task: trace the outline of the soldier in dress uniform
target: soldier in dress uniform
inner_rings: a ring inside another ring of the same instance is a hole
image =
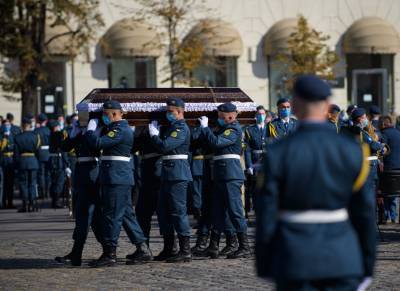
[[[11,134],[13,134],[15,136],[21,133],[22,131],[20,127],[16,125],[14,125],[14,115],[11,113],[7,113],[6,115],[6,119],[9,120],[9,121],[11,125]]]
[[[330,89],[326,82],[313,75],[302,75],[294,83],[293,106],[294,112],[300,121],[299,129],[288,138],[271,145],[268,149],[265,165],[264,187],[257,200],[256,259],[258,275],[274,280],[278,290],[356,290],[364,277],[364,285],[371,280],[375,259],[376,238],[375,233],[375,198],[367,182],[369,168],[369,148],[346,136],[339,135],[326,124],[326,114],[329,104]]]
[[[190,142],[190,131],[184,119],[184,102],[180,99],[176,98],[167,99],[167,108],[166,117],[169,121],[169,125],[165,130],[161,136],[159,131],[157,122],[152,122],[149,126],[149,133],[152,139],[153,144],[162,155],[161,188],[158,204],[158,217],[161,234],[164,240],[164,247],[158,258],[163,259],[170,263],[177,262],[187,262],[191,261],[190,237],[191,233],[187,211],[187,194],[188,184],[192,179],[188,158]],[[174,231],[178,234],[179,246],[179,251],[175,256],[173,253]]]
[[[2,126],[2,129],[0,133],[0,148],[1,158],[0,163],[2,170],[2,182],[4,181],[3,185],[2,200],[0,203],[5,208],[14,208],[13,202],[14,190],[15,162],[14,164],[14,144],[15,136],[12,132],[12,125],[8,119],[4,119]]]
[[[381,115],[381,112],[379,107],[375,105],[371,105],[369,109],[369,119],[376,132],[379,132],[379,119]]]
[[[218,130],[214,133],[208,126],[208,118],[204,116],[200,117],[202,136],[214,152],[214,195],[213,206],[214,212],[213,227],[214,229],[211,236],[209,250],[214,249],[218,254],[220,235],[225,229],[226,213],[228,215],[234,227],[239,244],[238,249],[226,257],[231,258],[235,258],[248,257],[251,253],[248,241],[247,232],[247,223],[244,215],[241,189],[245,177],[240,163],[240,159],[242,151],[242,130],[238,121],[236,120],[237,114],[236,106],[231,103],[225,103],[218,106]]]
[[[90,148],[98,151],[102,150],[99,181],[101,189],[101,193],[103,248],[103,252],[99,259],[91,263],[91,267],[114,266],[116,263],[116,250],[122,224],[132,243],[136,245],[137,249],[132,258],[127,264],[133,264],[146,261],[149,261],[153,259],[151,252],[146,243],[146,239],[137,221],[135,212],[132,206],[131,190],[134,183],[131,157],[134,135],[127,121],[123,119],[123,114],[121,105],[118,101],[110,100],[103,103],[103,110],[102,121],[105,127],[100,137],[96,131],[98,124],[98,119],[90,119],[87,129],[86,137]]]
[[[49,158],[49,150],[50,130],[47,124],[48,120],[46,115],[42,113],[38,115],[39,127],[35,129],[35,133],[39,135],[41,140],[41,145],[37,156],[39,164],[38,179],[38,183],[39,197],[43,198],[47,198],[49,189],[50,181],[50,176],[48,164]]]
[[[291,110],[291,106],[290,101],[286,98],[280,98],[277,103],[278,111],[278,117],[270,122],[267,126],[267,136],[270,143],[277,140],[287,136],[295,131],[297,126],[297,120],[290,115],[292,115]]]
[[[77,156],[77,162],[74,174],[76,188],[75,215],[75,227],[73,233],[73,237],[74,243],[71,252],[65,256],[54,258],[57,262],[74,266],[80,266],[82,259],[82,252],[86,241],[90,226],[91,226],[97,240],[102,245],[100,199],[100,194],[98,182],[99,170],[99,161],[100,151],[91,149],[85,136],[86,128],[79,126],[79,121],[74,121],[68,136],[62,143],[62,150],[66,152],[73,150]]]
[[[40,147],[40,136],[34,133],[32,129],[32,121],[28,118],[23,118],[22,122],[23,132],[15,136],[14,155],[18,171],[18,179],[23,205],[19,212],[33,211],[37,209],[36,203],[37,195],[37,172],[39,168],[38,160],[36,156],[37,152]]]
[[[339,106],[335,104],[331,104],[329,107],[328,114],[328,124],[338,133],[340,132],[339,117],[341,110]]]
[[[262,106],[258,106],[257,111],[255,116],[256,124],[251,125],[246,128],[244,137],[245,147],[245,162],[248,180],[250,181],[247,183],[248,189],[246,189],[246,209],[247,214],[252,208],[251,206],[256,198],[256,183],[258,175],[262,169],[262,157],[264,156],[266,143],[267,131],[267,127],[265,122],[266,114],[266,109]]]

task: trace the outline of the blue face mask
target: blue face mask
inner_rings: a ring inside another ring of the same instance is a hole
[[[261,124],[265,122],[265,115],[261,114],[257,114],[259,115],[256,115],[256,122],[259,124]]]
[[[361,121],[361,125],[363,129],[364,128],[368,127],[369,123],[369,120],[367,119],[365,119]]]
[[[286,118],[290,116],[291,114],[291,109],[289,108],[282,108],[284,109],[280,109],[279,112],[279,116],[282,118]]]
[[[166,115],[167,120],[171,122],[176,121],[176,119],[175,115],[171,112],[167,112]]]
[[[107,125],[111,124],[111,121],[107,115],[102,115],[102,120],[105,125]]]
[[[224,119],[218,118],[217,121],[220,126],[222,126],[226,125]]]

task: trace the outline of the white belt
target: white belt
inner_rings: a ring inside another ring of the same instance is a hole
[[[283,211],[279,213],[279,219],[282,221],[292,223],[308,223],[312,224],[325,223],[333,223],[346,221],[348,218],[348,214],[347,210],[343,208],[344,209],[332,210],[318,210],[296,211]]]
[[[214,155],[213,160],[230,159],[236,159],[240,160],[240,155],[234,154],[224,154],[226,155],[221,155],[215,156]]]
[[[168,155],[162,156],[162,160],[174,160],[179,159],[186,160],[188,159],[188,155],[182,154],[178,155]]]
[[[162,155],[158,153],[148,153],[150,154],[146,154],[142,155],[142,159],[149,159],[154,157],[158,157]]]
[[[370,156],[366,159],[369,161],[378,160],[378,157],[376,156]]]
[[[130,157],[122,156],[102,156],[99,158],[103,161],[123,161],[128,162],[132,159]]]
[[[96,161],[97,163],[98,159],[97,157],[77,157],[77,161],[80,162],[89,162]]]
[[[45,150],[49,150],[49,145],[44,145],[39,147],[41,148],[39,149]]]
[[[253,150],[252,152],[256,154],[261,154],[265,151],[261,150]]]
[[[61,157],[61,153],[50,153],[49,156],[52,157]]]

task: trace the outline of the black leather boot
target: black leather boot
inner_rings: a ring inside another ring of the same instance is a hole
[[[203,253],[197,255],[197,256],[202,257],[210,257],[213,259],[214,259],[218,258],[219,254],[219,250],[220,234],[217,233],[212,231],[211,233],[209,246],[203,251]]]
[[[190,236],[184,236],[178,235],[179,241],[179,245],[180,249],[178,253],[174,256],[167,259],[166,261],[167,263],[171,263],[190,262],[192,259],[191,251],[190,246]]]
[[[239,241],[239,246],[238,250],[227,256],[228,260],[229,259],[246,258],[251,256],[251,251],[248,240],[247,233],[237,233],[238,243]]]
[[[74,242],[73,248],[72,249],[70,253],[65,256],[61,257],[55,257],[55,260],[60,263],[65,264],[69,264],[73,266],[81,266],[82,262],[82,258],[83,246],[85,245],[78,243]]]
[[[27,212],[27,208],[26,201],[23,201],[22,208],[21,208],[16,212],[20,213],[24,213]]]
[[[116,265],[116,247],[106,246],[105,245],[103,253],[98,260],[91,264],[91,267],[111,267]]]
[[[218,254],[222,256],[227,256],[233,253],[238,250],[238,243],[237,236],[235,235],[226,235],[226,246],[221,250],[222,251]]]
[[[178,252],[176,245],[176,242],[175,237],[173,234],[172,236],[168,235],[163,237],[164,242],[164,246],[162,251],[156,256],[154,258],[155,261],[164,261],[171,257],[175,256]]]
[[[139,264],[140,263],[151,261],[153,260],[153,256],[150,249],[145,241],[142,243],[137,245],[137,250],[132,254],[126,256],[126,257],[129,261],[126,262],[127,265]]]
[[[196,245],[191,249],[193,256],[203,256],[204,251],[207,249],[207,245],[209,236],[208,234],[198,234],[196,242]]]

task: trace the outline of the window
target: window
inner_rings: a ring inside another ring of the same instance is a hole
[[[137,57],[131,58],[122,58],[112,58],[111,63],[109,67],[109,87],[114,88],[145,88],[156,87],[156,59],[151,57],[147,57],[141,58]]]
[[[237,57],[217,57],[214,65],[202,65],[195,69],[192,73],[193,81],[191,85],[194,86],[222,87],[237,87]]]

